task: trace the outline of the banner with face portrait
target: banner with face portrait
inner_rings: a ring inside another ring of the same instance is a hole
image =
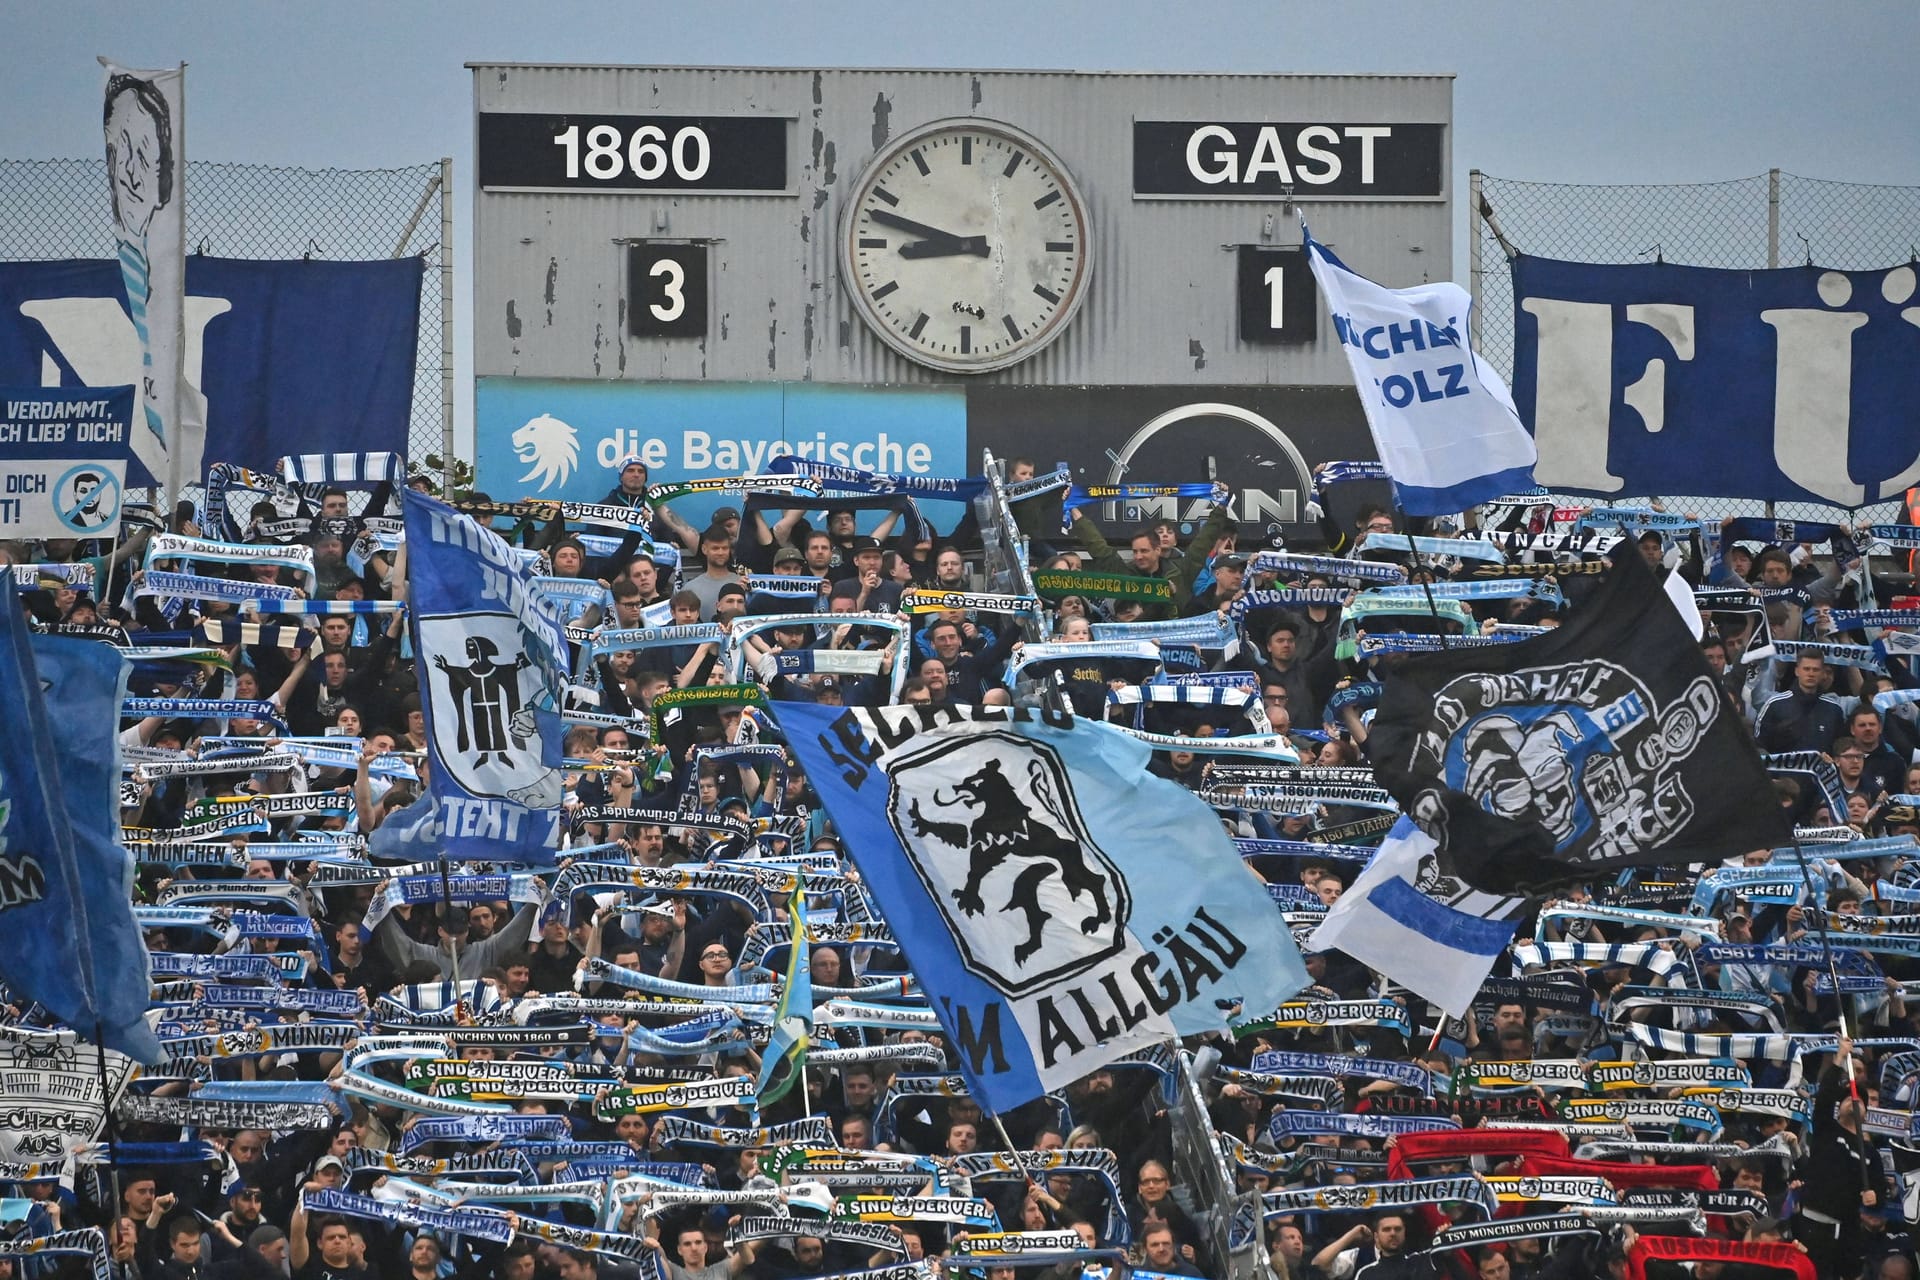
[[[185,153],[184,66],[158,71],[130,70],[101,57],[105,74],[103,123],[115,235],[129,311],[141,343],[142,360],[137,423],[164,446],[168,456],[167,493],[177,496],[183,478],[198,478],[205,412],[186,402],[183,374],[185,315]]]

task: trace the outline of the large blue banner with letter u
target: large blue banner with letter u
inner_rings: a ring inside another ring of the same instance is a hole
[[[206,424],[204,447],[195,433],[184,434],[181,474],[197,480],[214,461],[267,469],[282,455],[312,451],[321,440],[330,452],[404,452],[413,393],[422,263],[418,257],[368,262],[254,261],[188,256],[186,275],[183,396],[190,421],[198,412]],[[141,373],[141,344],[129,314],[119,263],[106,259],[0,263],[0,385],[76,388],[138,384]],[[167,475],[166,445],[145,430],[135,433],[126,481],[138,488]]]
[[[1522,256],[1513,261],[1516,349],[1512,388],[1517,407],[1539,446],[1535,480],[1551,490],[1590,495],[1648,496],[1664,493],[1820,502],[1847,507],[1898,499],[1920,474],[1920,293],[1914,265],[1871,271],[1838,271],[1809,266],[1772,270],[1734,271],[1659,264],[1593,265]]]

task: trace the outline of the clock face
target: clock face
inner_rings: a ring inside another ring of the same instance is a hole
[[[841,227],[843,271],[861,316],[889,345],[920,364],[955,372],[986,372],[1027,358],[1059,336],[1083,300],[1092,263],[1085,203],[1064,167],[1042,143],[1007,125],[977,120],[947,120],[925,126],[891,143],[875,157],[855,187]]]

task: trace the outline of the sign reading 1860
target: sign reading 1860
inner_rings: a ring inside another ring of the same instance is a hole
[[[1435,199],[1444,196],[1445,125],[1397,123],[1135,121],[1133,126],[1133,185],[1135,197],[1227,199],[1341,197]]]
[[[477,117],[477,166],[480,187],[486,190],[749,193],[782,194],[791,191],[788,158],[790,116],[624,116],[620,115],[483,112]]]

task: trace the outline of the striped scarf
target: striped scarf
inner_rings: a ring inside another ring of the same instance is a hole
[[[369,484],[398,482],[404,478],[405,466],[402,458],[393,452],[371,452],[367,453],[316,453],[284,456],[279,460],[278,469],[281,478],[290,483],[313,485]]]
[[[386,614],[405,611],[404,602],[395,600],[325,600],[292,598],[256,598],[246,601],[243,611],[272,614],[333,616]]]
[[[1193,616],[1156,621],[1122,623],[1100,622],[1092,624],[1091,631],[1096,641],[1114,641],[1141,640],[1164,644],[1191,644],[1207,649],[1221,649],[1231,645],[1235,638],[1233,625],[1211,611]]]
[[[1484,540],[1440,538],[1385,532],[1371,532],[1361,538],[1355,549],[1357,554],[1388,552],[1433,556],[1453,559],[1504,562],[1507,558],[1498,546]]]
[[[207,619],[195,628],[196,637],[208,644],[218,646],[264,646],[276,649],[295,649],[310,659],[317,659],[324,645],[320,633],[296,625],[255,623],[221,619]]]
[[[1664,975],[1681,962],[1677,955],[1652,943],[1605,943],[1536,941],[1517,943],[1511,948],[1516,966],[1526,968],[1568,962],[1609,964],[1648,968],[1657,975]]]

